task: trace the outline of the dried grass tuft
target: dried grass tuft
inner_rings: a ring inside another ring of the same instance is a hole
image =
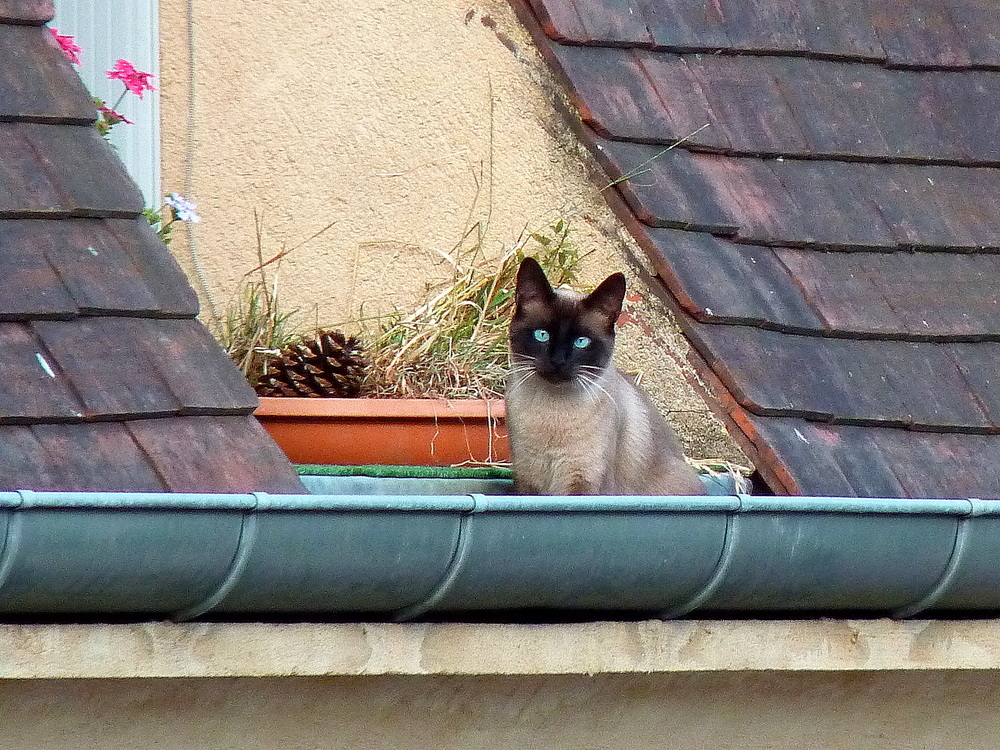
[[[508,328],[513,308],[515,279],[518,266],[526,255],[534,255],[554,285],[575,283],[581,257],[571,240],[569,223],[560,219],[544,230],[525,235],[498,259],[491,261],[483,257],[481,237],[472,245],[445,256],[453,270],[452,278],[431,290],[429,299],[409,314],[393,314],[374,332],[367,332],[370,367],[363,394],[375,397],[499,398],[503,396],[508,360]]]
[[[254,210],[257,266],[244,274],[223,318],[214,332],[217,341],[237,365],[250,384],[255,387],[263,376],[268,361],[279,354],[283,348],[303,337],[290,326],[290,319],[299,311],[282,309],[279,303],[278,286],[281,261],[289,254],[327,231],[335,222],[329,224],[292,248],[284,247],[270,258],[264,258],[264,218]]]
[[[686,462],[700,474],[705,474],[715,476],[729,476],[732,480],[738,494],[749,494],[752,489],[750,478],[753,472],[753,468],[720,459],[696,459],[685,456]]]

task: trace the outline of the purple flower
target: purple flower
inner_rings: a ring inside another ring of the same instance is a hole
[[[196,204],[190,201],[177,193],[172,193],[164,197],[164,203],[172,209],[176,218],[184,222],[195,223],[200,221],[200,218],[196,212]]]

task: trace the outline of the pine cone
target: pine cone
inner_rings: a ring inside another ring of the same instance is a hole
[[[356,337],[347,337],[339,331],[317,332],[314,338],[289,345],[276,357],[266,364],[265,373],[256,387],[259,396],[315,397],[355,397],[359,395],[367,365],[361,344]]]

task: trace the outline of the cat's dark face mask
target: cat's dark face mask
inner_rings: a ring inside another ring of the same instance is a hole
[[[540,266],[531,258],[526,258],[520,266],[517,279],[515,312],[511,326],[511,350],[516,364],[532,367],[535,373],[548,383],[560,385],[589,380],[597,380],[610,363],[614,341],[614,325],[620,313],[625,291],[623,274],[613,274],[588,296],[553,290]]]

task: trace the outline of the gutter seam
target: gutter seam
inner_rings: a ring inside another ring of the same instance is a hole
[[[436,607],[438,603],[450,593],[456,581],[462,572],[472,546],[471,519],[473,515],[481,511],[484,504],[481,499],[483,495],[471,494],[469,496],[473,503],[473,510],[462,513],[459,519],[459,528],[455,551],[445,573],[436,587],[422,600],[414,604],[398,610],[391,615],[391,619],[396,622],[403,622],[414,619]]]
[[[215,590],[205,598],[193,605],[170,615],[169,619],[175,622],[181,622],[199,617],[217,606],[224,600],[240,580],[248,564],[257,535],[258,525],[257,512],[256,508],[242,511],[242,518],[240,534],[237,548],[226,576]],[[264,493],[253,493],[255,500],[261,501],[257,496]]]
[[[937,602],[949,589],[963,561],[969,535],[970,523],[970,517],[963,517],[958,520],[952,551],[947,564],[939,579],[923,598],[912,604],[902,608],[892,613],[891,617],[895,619],[911,618],[925,610],[932,608]]]
[[[0,591],[4,588],[19,553],[23,526],[21,513],[10,513],[4,537],[2,550],[0,550]]]
[[[740,510],[727,513],[727,521],[724,536],[723,547],[718,563],[705,584],[695,595],[686,602],[676,607],[664,611],[658,616],[664,620],[682,617],[700,607],[715,594],[728,574],[731,563],[734,558],[739,536],[740,520]]]

